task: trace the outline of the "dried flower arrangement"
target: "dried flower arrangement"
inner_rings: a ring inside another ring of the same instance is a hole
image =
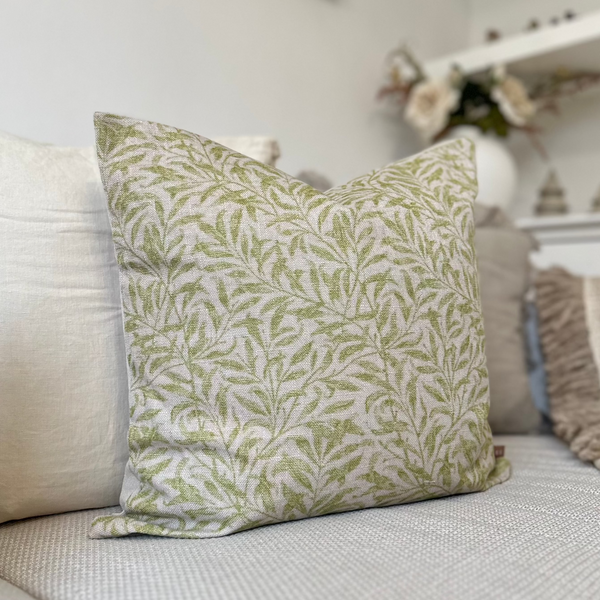
[[[506,137],[512,129],[526,132],[542,152],[541,148],[533,137],[537,130],[531,124],[533,117],[541,110],[557,110],[557,100],[587,88],[600,82],[600,73],[573,73],[563,69],[549,75],[537,76],[526,85],[524,81],[507,73],[503,66],[496,66],[481,74],[466,75],[457,67],[453,68],[445,79],[432,79],[427,76],[421,65],[407,48],[400,48],[389,54],[386,85],[379,90],[379,98],[390,97],[403,108],[405,120],[428,142],[440,140],[452,128],[463,125],[474,125],[484,132],[493,132],[501,137]]]

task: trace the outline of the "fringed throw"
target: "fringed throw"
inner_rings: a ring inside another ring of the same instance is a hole
[[[600,323],[595,323],[600,315],[600,280],[579,278],[560,268],[553,268],[540,273],[536,281],[537,303],[539,313],[540,335],[547,374],[551,413],[555,434],[569,444],[571,449],[581,460],[593,462],[596,467],[600,469],[600,367],[595,356],[599,340],[595,338],[600,330]]]

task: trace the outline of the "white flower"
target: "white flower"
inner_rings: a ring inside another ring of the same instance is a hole
[[[517,78],[506,74],[504,67],[497,67],[494,71],[494,77],[497,81],[497,83],[491,92],[491,97],[498,105],[501,112],[508,122],[515,126],[523,126],[535,115],[536,107],[529,97],[525,87],[521,81]]]
[[[424,139],[429,141],[444,128],[448,121],[449,115],[456,109],[460,96],[459,92],[442,80],[430,80],[419,83],[413,88],[406,107],[405,118],[408,123],[420,132]]]

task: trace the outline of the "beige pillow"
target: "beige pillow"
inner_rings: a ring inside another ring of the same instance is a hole
[[[118,276],[104,194],[93,148],[62,148],[31,142],[0,132],[0,522],[39,515],[117,504],[127,459],[128,391]],[[279,156],[276,142],[267,138],[227,138],[227,143],[271,164]]]
[[[539,425],[540,417],[531,397],[527,368],[524,330],[525,314],[524,296],[530,284],[529,254],[534,242],[530,236],[516,228],[508,218],[498,209],[475,204],[476,235],[475,242],[478,259],[482,304],[486,337],[486,352],[490,383],[490,412],[489,419],[493,433],[518,434],[534,431]]]
[[[93,149],[60,148],[31,142],[0,133],[0,383],[0,522],[38,515],[111,505],[118,501],[127,454],[127,378],[116,260],[112,246],[105,201]]]

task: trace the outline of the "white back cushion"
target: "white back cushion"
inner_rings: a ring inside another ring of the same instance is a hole
[[[277,160],[280,156],[280,151],[278,143],[275,139],[262,136],[240,136],[238,137],[218,137],[213,139],[218,143],[256,160],[268,165],[275,166]]]
[[[117,271],[103,191],[93,150],[51,147],[0,133],[0,521],[117,503],[127,454],[127,378]]]
[[[0,132],[0,521],[118,504],[125,465],[127,460],[128,386],[117,269],[104,194],[93,148],[63,148],[31,142]],[[222,138],[223,144],[273,165],[279,153],[276,141],[266,138]]]

